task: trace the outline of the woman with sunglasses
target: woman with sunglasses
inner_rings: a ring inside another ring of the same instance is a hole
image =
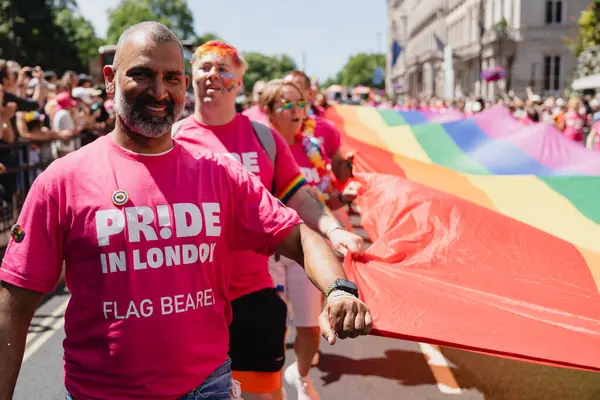
[[[264,88],[260,98],[260,107],[267,117],[272,128],[278,131],[288,145],[307,182],[311,187],[315,196],[325,205],[340,201],[340,194],[333,188],[330,161],[319,140],[311,134],[310,129],[314,129],[313,119],[306,119],[308,104],[301,89],[295,84],[286,80],[270,81]],[[284,377],[287,383],[297,389],[299,399],[320,399],[308,375],[314,357],[318,350],[320,339],[318,324],[318,318],[322,310],[322,295],[310,282],[301,266],[285,257],[272,257],[269,261],[270,271],[276,286],[282,285],[285,291],[284,295],[290,304],[290,320],[296,328],[296,339],[294,345],[297,361],[285,370]]]

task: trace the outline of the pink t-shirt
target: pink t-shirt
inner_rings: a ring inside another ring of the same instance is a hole
[[[249,118],[238,113],[235,118],[228,124],[220,126],[207,126],[198,122],[193,115],[185,119],[174,135],[174,139],[185,146],[194,149],[203,149],[218,153],[228,153],[243,164],[247,170],[259,176],[262,184],[270,190],[274,187],[274,193],[285,204],[305,182],[304,178],[298,167],[287,145],[283,139],[277,132],[272,130],[277,150],[277,155],[275,169],[254,132]],[[236,268],[236,272],[231,283],[231,301],[250,293],[267,288],[273,287],[273,282],[268,269],[268,258],[263,255],[252,252],[235,253],[233,261]]]
[[[328,157],[332,158],[335,153],[340,149],[341,145],[341,136],[339,132],[332,122],[322,117],[316,116],[315,119],[316,125],[314,131],[314,136],[322,139],[322,143]]]
[[[296,143],[290,146],[293,156],[300,168],[300,169],[306,180],[306,183],[311,186],[318,186],[321,182],[321,178],[318,170],[309,159],[306,152],[304,145],[299,140]],[[321,145],[321,153],[326,164],[331,162],[325,151],[324,146]]]
[[[584,126],[584,121],[583,117],[579,114],[575,112],[570,110],[565,115],[565,127],[563,133],[564,136],[574,141],[581,142],[583,141],[584,134],[583,130]]]
[[[318,117],[322,117],[325,115],[326,111],[326,109],[325,108],[321,106],[313,105],[311,108],[313,115],[320,116]]]
[[[262,111],[258,105],[255,105],[243,111],[242,114],[246,116],[252,120],[263,124],[268,126],[269,124],[269,120],[266,114]]]
[[[34,291],[47,292],[55,289],[64,260],[66,264],[66,282],[71,295],[65,318],[64,364],[66,389],[77,399],[175,399],[198,386],[227,359],[229,343],[228,326],[231,320],[229,297],[230,280],[238,269],[231,261],[232,252],[252,250],[268,255],[300,220],[293,210],[283,207],[264,187],[257,178],[227,156],[193,153],[177,143],[169,152],[154,156],[136,154],[122,149],[107,135],[53,163],[35,181],[27,197],[18,221],[25,234],[21,242],[10,241],[0,271],[0,280]],[[119,189],[128,192],[125,197],[114,196]]]

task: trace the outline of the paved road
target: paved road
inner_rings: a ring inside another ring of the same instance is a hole
[[[352,341],[340,341],[334,348],[323,342],[321,348],[321,364],[311,370],[311,375],[323,399],[363,400],[368,399],[411,399],[426,400],[430,399],[543,400],[589,400],[600,399],[600,375],[587,372],[567,370],[501,359],[452,349],[441,349],[441,353],[434,347],[411,342],[373,337],[367,337]],[[64,338],[62,314],[69,296],[66,291],[60,290],[40,307],[31,326],[26,354],[15,397],[16,400],[29,400],[64,399],[62,381],[62,342]],[[288,387],[288,400],[296,400],[296,394]],[[288,349],[287,362],[293,362],[293,351]]]

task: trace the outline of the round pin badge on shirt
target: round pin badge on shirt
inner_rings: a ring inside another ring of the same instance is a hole
[[[112,196],[112,200],[113,204],[117,206],[121,206],[127,203],[129,199],[128,193],[124,190],[118,190],[114,192]]]
[[[10,232],[13,239],[16,243],[19,243],[23,241],[25,234],[25,233],[21,226],[17,224],[16,224],[11,227],[11,228]]]

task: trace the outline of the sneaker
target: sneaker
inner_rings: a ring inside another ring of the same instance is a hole
[[[297,366],[297,363],[293,363],[293,364],[286,368],[284,374],[285,382],[296,389],[298,394],[298,400],[321,400],[309,376],[304,377],[300,377]]]

